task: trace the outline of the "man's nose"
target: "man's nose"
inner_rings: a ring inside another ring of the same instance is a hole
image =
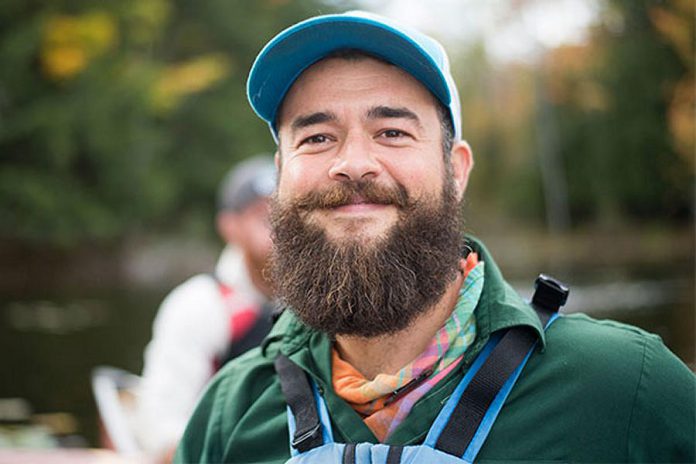
[[[375,178],[382,170],[381,164],[377,158],[371,150],[370,141],[367,137],[356,136],[347,138],[343,143],[329,171],[329,175],[332,179],[340,181],[356,181]]]

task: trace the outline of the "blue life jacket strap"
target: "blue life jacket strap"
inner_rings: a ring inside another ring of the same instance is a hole
[[[455,456],[463,456],[494,400],[510,376],[518,367],[536,341],[536,335],[529,329],[513,328],[505,333],[478,371],[471,379],[451,414],[436,443],[434,448]]]
[[[480,428],[486,416],[496,417],[513,385],[530,356],[537,342],[536,334],[531,329],[520,326],[511,328],[505,333],[462,392],[460,399],[449,417],[436,442],[435,448],[452,455],[473,460],[493,424],[490,420],[482,438]],[[567,300],[568,290],[562,283],[544,275],[540,275],[535,282],[536,290],[531,302],[545,328],[554,320],[558,310]],[[476,450],[469,448],[478,432]],[[496,408],[491,408],[497,398]],[[503,389],[502,396],[498,397]]]

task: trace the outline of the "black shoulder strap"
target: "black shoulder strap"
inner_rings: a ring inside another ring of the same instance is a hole
[[[435,448],[455,456],[462,456],[474,436],[491,404],[507,380],[523,360],[537,338],[533,331],[524,327],[512,327],[504,335],[468,385],[438,439]],[[542,274],[537,279],[535,283],[536,289],[531,302],[545,328],[550,318],[567,299],[568,288],[559,282]]]
[[[292,412],[295,422],[295,431],[291,445],[300,452],[308,451],[323,444],[321,425],[314,396],[308,379],[304,371],[283,355],[279,354],[273,362],[280,381],[282,391],[286,401]]]

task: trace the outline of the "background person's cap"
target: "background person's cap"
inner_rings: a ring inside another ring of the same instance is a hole
[[[218,193],[218,211],[229,210],[239,212],[243,210],[258,198],[271,196],[275,189],[276,181],[276,170],[273,158],[267,155],[258,155],[239,163],[227,173],[220,185]]]
[[[260,52],[251,69],[247,84],[247,95],[253,109],[270,127],[277,142],[277,112],[288,90],[303,71],[332,52],[343,49],[357,49],[378,57],[403,69],[419,81],[448,109],[453,123],[455,139],[461,140],[461,111],[458,93],[451,74],[447,55],[441,44],[434,39],[414,29],[400,25],[384,17],[361,11],[352,11],[342,14],[317,16],[298,23],[286,29],[273,38]]]

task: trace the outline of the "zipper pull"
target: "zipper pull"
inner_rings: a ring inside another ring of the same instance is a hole
[[[391,404],[401,397],[405,395],[410,392],[416,388],[431,375],[434,371],[434,367],[430,367],[430,368],[424,371],[417,377],[413,379],[403,386],[393,391],[387,399],[384,404],[385,407]]]

